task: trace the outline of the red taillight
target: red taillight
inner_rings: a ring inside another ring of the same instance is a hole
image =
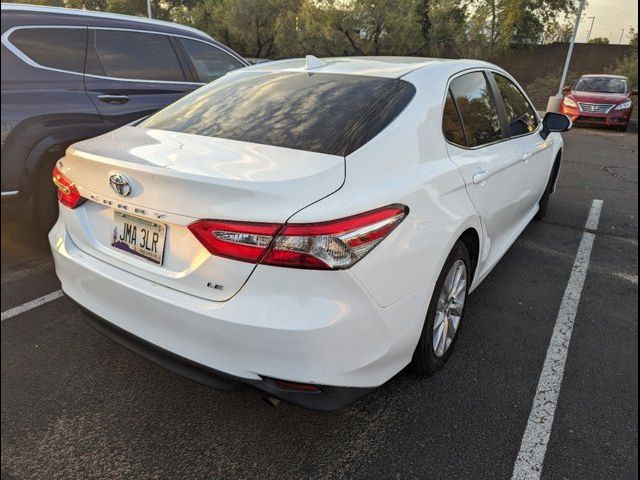
[[[284,267],[315,269],[342,269],[350,267],[362,258],[396,228],[406,215],[407,208],[400,205],[392,205],[361,214],[333,221],[308,224],[289,224],[253,223],[204,220],[191,224],[189,228],[211,254],[243,261]]]
[[[61,204],[72,209],[80,205],[84,200],[80,195],[76,187],[59,169],[57,165],[53,168],[52,176],[52,180],[58,189],[58,199]]]
[[[276,232],[280,229],[280,224],[239,222],[208,220],[203,220],[190,224],[188,227],[192,232],[211,254],[238,260],[255,263],[261,258]]]

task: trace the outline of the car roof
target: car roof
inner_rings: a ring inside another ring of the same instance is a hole
[[[443,68],[462,70],[472,68],[498,68],[493,65],[484,61],[415,57],[401,57],[368,56],[364,57],[340,57],[316,59],[312,56],[312,61],[317,61],[317,67],[306,68],[306,58],[300,58],[266,62],[243,68],[243,72],[304,72],[346,74],[393,78],[399,78],[415,70],[426,68],[430,69]]]
[[[171,28],[197,35],[197,36],[213,40],[209,35],[195,28],[171,22],[128,15],[107,12],[93,11],[62,7],[55,7],[14,3],[2,3],[1,6],[2,11],[16,11],[40,13],[45,13],[75,17],[88,17],[138,23],[140,25],[165,27]]]

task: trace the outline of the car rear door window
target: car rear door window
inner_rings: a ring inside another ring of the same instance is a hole
[[[451,92],[449,91],[445,102],[443,118],[443,132],[446,139],[452,143],[463,146],[467,145],[466,139],[459,115]]]
[[[87,73],[95,75],[117,78],[156,81],[187,81],[175,51],[168,36],[160,34],[136,32],[122,30],[90,29],[91,46],[87,60]]]
[[[201,81],[207,83],[220,77],[231,71],[244,66],[241,62],[222,50],[212,45],[199,41],[182,38],[181,41],[188,55],[196,70],[198,76]]]
[[[411,83],[399,79],[354,75],[304,72],[240,72],[224,76],[160,111],[141,123],[140,127],[159,129],[330,154],[346,156],[362,146],[383,130],[408,105],[415,93],[415,88]]]
[[[455,78],[451,83],[450,88],[462,120],[468,147],[476,147],[497,141],[503,138],[500,119],[491,89],[483,72],[472,72]]]
[[[538,118],[535,111],[529,102],[516,85],[510,80],[504,76],[496,73],[492,73],[504,102],[511,136],[517,136],[527,134],[532,132],[538,127]]]
[[[85,61],[87,28],[37,28],[31,27],[17,29],[10,35],[9,40],[19,51],[41,66],[79,73],[83,73]]]

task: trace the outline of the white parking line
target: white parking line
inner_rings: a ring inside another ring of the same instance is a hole
[[[48,294],[23,304],[7,310],[1,313],[1,321],[5,321],[5,320],[20,314],[38,307],[49,302],[56,300],[64,295],[62,290],[57,290]]]
[[[617,278],[624,280],[637,286],[638,284],[638,276],[633,274],[629,274],[624,272],[613,272],[612,275]]]
[[[592,206],[588,217],[586,223],[585,228],[588,230],[593,230],[593,231],[597,230],[600,216],[602,208],[603,202],[602,200],[593,200]]]
[[[512,480],[536,480],[540,478],[553,423],[574,323],[590,260],[595,234],[590,232],[584,232],[558,314],[552,337],[549,345],[530,414],[512,474]],[[585,228],[593,231],[597,230],[603,201],[594,199]]]

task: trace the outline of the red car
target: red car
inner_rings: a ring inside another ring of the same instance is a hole
[[[623,131],[627,129],[633,106],[631,95],[637,95],[637,90],[631,91],[627,77],[600,74],[598,75],[584,75],[580,77],[573,87],[565,87],[565,97],[562,103],[561,112],[569,116],[574,123],[599,125],[616,128]]]

